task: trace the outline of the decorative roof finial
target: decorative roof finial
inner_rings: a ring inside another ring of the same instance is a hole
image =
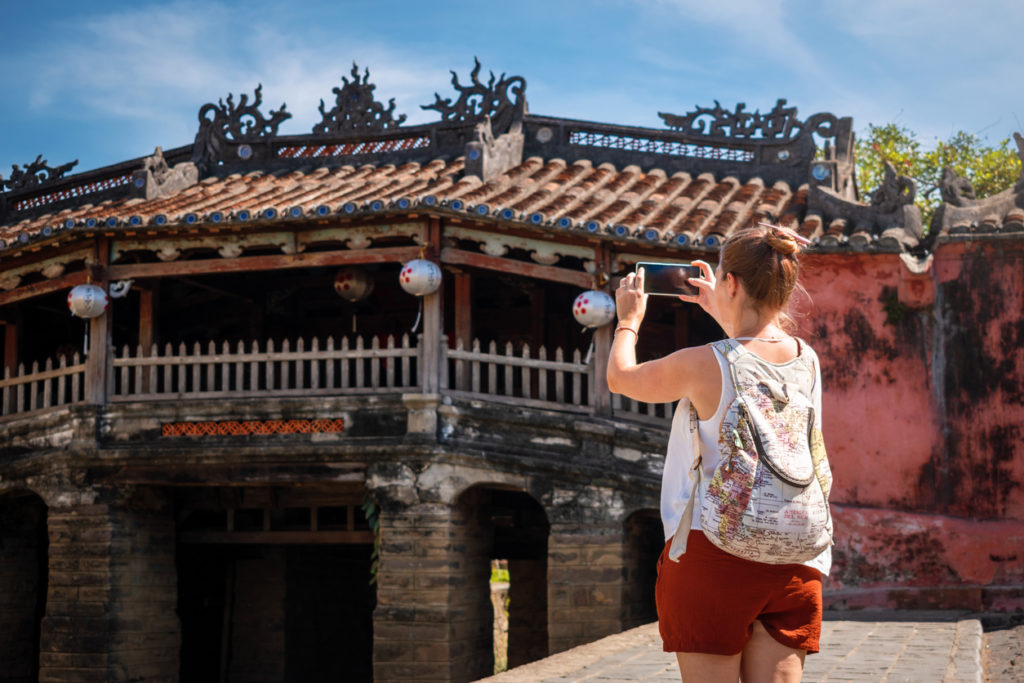
[[[486,86],[478,79],[482,64],[474,57],[474,67],[470,75],[471,84],[465,86],[460,83],[456,72],[452,71],[452,84],[459,93],[459,97],[453,104],[450,98],[443,98],[435,92],[435,103],[428,105],[420,105],[422,109],[433,109],[441,114],[442,121],[463,122],[477,122],[489,115],[496,135],[506,132],[514,120],[521,120],[527,109],[525,94],[526,82],[522,76],[507,77],[503,72],[496,82],[495,74],[490,71],[490,78]],[[515,98],[514,103],[510,98],[510,92]]]
[[[208,166],[211,161],[226,161],[231,159],[230,151],[235,151],[238,160],[247,161],[254,158],[258,149],[252,145],[275,137],[280,124],[291,117],[284,103],[278,111],[270,110],[270,118],[265,117],[259,110],[262,100],[262,84],[255,89],[254,101],[249,105],[247,94],[241,94],[237,106],[233,100],[233,96],[230,92],[226,100],[219,100],[218,104],[208,103],[201,107],[198,115],[200,126],[193,149],[192,159],[197,165]]]
[[[379,130],[395,128],[401,125],[407,118],[404,114],[394,117],[395,99],[391,98],[387,109],[379,102],[374,100],[373,92],[376,86],[368,81],[369,72],[367,68],[360,78],[357,65],[354,61],[351,72],[352,82],[343,76],[342,80],[344,84],[342,88],[334,87],[332,91],[336,97],[336,104],[330,111],[326,111],[324,100],[320,100],[319,111],[323,120],[314,126],[312,131],[315,135],[364,130]]]
[[[78,159],[57,167],[50,167],[40,154],[33,162],[25,165],[23,170],[16,164],[12,164],[12,172],[10,178],[6,181],[0,174],[0,189],[6,188],[10,191],[22,190],[44,184],[61,178],[77,164]]]

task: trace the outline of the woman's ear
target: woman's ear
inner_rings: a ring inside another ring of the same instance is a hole
[[[729,299],[735,298],[738,290],[739,284],[738,280],[733,273],[726,273],[726,292]]]

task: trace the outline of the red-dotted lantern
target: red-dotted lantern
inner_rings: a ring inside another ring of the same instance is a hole
[[[339,271],[334,280],[334,288],[338,295],[347,300],[353,302],[360,301],[368,297],[373,290],[374,282],[363,268],[346,268]]]
[[[573,315],[580,324],[588,328],[596,328],[610,323],[615,318],[615,303],[610,295],[602,291],[591,290],[581,293],[575,300],[573,306]]]
[[[99,286],[92,284],[84,284],[73,287],[68,296],[68,306],[73,316],[88,319],[97,317],[103,314],[108,304],[108,298],[106,292]]]
[[[400,272],[400,285],[405,291],[416,296],[422,296],[437,291],[441,283],[442,273],[440,267],[434,262],[423,259],[415,259],[405,264]]]

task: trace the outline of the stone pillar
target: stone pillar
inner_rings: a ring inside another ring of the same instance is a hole
[[[451,653],[449,602],[451,586],[456,582],[459,565],[451,555],[449,537],[451,511],[445,506],[415,506],[407,507],[389,506],[381,510],[379,516],[381,539],[377,577],[377,604],[374,614],[374,678],[380,681],[450,680],[448,676]]]
[[[549,650],[551,655],[623,630],[622,609],[624,561],[622,523],[608,522],[552,522],[548,547],[548,620]]]
[[[374,676],[378,681],[472,681],[491,675],[493,671],[492,612],[489,587],[491,534],[488,521],[472,500],[455,506],[438,503],[418,503],[406,506],[391,503],[382,506],[380,514],[381,542],[377,580],[377,606],[374,613]]]
[[[177,681],[181,631],[176,614],[177,598],[177,577],[175,565],[175,530],[172,510],[157,492],[140,491],[137,495],[111,502],[51,504],[49,515],[49,585],[45,615],[42,625],[39,681]]]

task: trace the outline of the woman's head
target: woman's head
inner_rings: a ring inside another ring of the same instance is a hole
[[[797,257],[801,249],[801,242],[807,242],[788,229],[766,224],[761,224],[733,233],[724,243],[719,257],[722,276],[730,273],[739,280],[752,304],[757,308],[772,312],[781,311],[786,305],[794,289],[798,286],[799,264]]]

